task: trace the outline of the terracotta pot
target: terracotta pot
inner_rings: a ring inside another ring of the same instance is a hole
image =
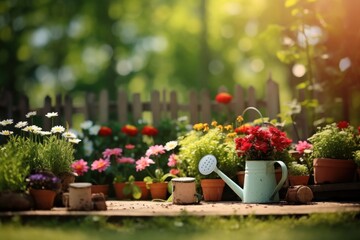
[[[29,192],[32,197],[33,197],[35,205],[35,209],[42,210],[49,210],[53,207],[56,194],[56,192],[51,190],[35,189],[30,188]]]
[[[149,194],[149,189],[147,187],[145,182],[141,181],[135,181],[134,184],[138,186],[141,190],[142,194],[141,193],[141,198],[138,200],[148,200],[149,198],[150,192]]]
[[[201,186],[203,194],[204,200],[207,201],[220,201],[222,198],[223,191],[225,184],[225,182],[221,179],[202,179],[201,182]]]
[[[115,183],[113,184],[114,188],[116,197],[118,200],[128,199],[132,196],[128,195],[124,195],[123,190],[126,185],[126,183]]]
[[[309,175],[301,176],[295,176],[289,175],[288,178],[291,186],[302,185],[308,185],[308,182],[310,177]]]
[[[108,197],[109,189],[109,185],[103,184],[105,185],[92,185],[91,187],[91,191],[92,195],[94,193],[103,193],[106,199]]]
[[[245,171],[240,171],[235,175],[237,175],[238,183],[241,188],[243,188],[244,185]]]
[[[356,163],[352,160],[344,160],[325,158],[317,158],[313,160],[314,178],[314,183],[317,184],[330,183],[334,183],[353,182],[355,174],[356,168]]]
[[[152,199],[166,199],[167,195],[167,191],[168,183],[166,182],[159,182],[157,183],[153,183],[149,184],[150,190],[151,195]]]

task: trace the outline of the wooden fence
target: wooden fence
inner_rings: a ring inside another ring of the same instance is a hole
[[[111,120],[115,120],[123,124],[128,122],[131,119],[136,120],[143,119],[145,113],[150,114],[150,122],[156,126],[160,122],[162,118],[176,119],[181,116],[187,116],[191,124],[199,122],[211,122],[214,113],[222,111],[229,111],[235,116],[240,115],[245,108],[249,106],[253,106],[262,110],[264,117],[277,118],[280,111],[279,94],[279,85],[270,78],[265,85],[265,99],[257,99],[256,92],[253,86],[246,89],[238,85],[228,92],[233,95],[233,99],[231,103],[225,106],[214,101],[214,96],[210,96],[209,91],[205,90],[199,92],[193,91],[188,91],[188,98],[186,103],[180,103],[178,94],[175,90],[169,93],[165,91],[152,91],[150,97],[150,101],[143,102],[139,93],[135,93],[130,96],[125,90],[118,90],[115,102],[109,99],[109,95],[107,90],[102,90],[97,97],[94,93],[86,93],[83,107],[73,105],[73,98],[69,95],[62,96],[58,94],[54,100],[48,96],[44,99],[44,103],[43,107],[35,109],[29,106],[29,100],[27,96],[23,96],[15,100],[9,92],[0,97],[0,109],[1,119],[7,118],[24,119],[26,114],[30,111],[36,110],[38,114],[43,116],[49,112],[58,112],[61,117],[58,121],[65,121],[72,127],[74,114],[83,114],[85,120],[91,120],[101,123],[105,123]],[[50,128],[50,121],[44,117],[44,129]],[[247,118],[252,119],[259,117],[254,113],[249,112]],[[219,92],[228,90],[224,87],[220,87]]]

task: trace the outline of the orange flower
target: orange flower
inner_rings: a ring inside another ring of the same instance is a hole
[[[98,135],[101,136],[110,136],[112,133],[112,129],[108,127],[104,126],[102,126],[99,130]]]
[[[232,98],[232,97],[229,93],[223,92],[217,94],[215,99],[218,103],[227,104],[230,102],[231,102]]]
[[[127,135],[132,136],[136,136],[138,134],[138,130],[135,126],[129,124],[125,125],[124,127],[122,127],[121,131]]]
[[[149,125],[145,126],[144,126],[142,130],[142,134],[144,135],[151,136],[156,136],[158,134],[158,130],[154,127]]]

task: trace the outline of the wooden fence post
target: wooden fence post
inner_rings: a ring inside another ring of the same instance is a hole
[[[121,90],[118,90],[116,105],[117,107],[117,116],[118,120],[121,124],[125,124],[127,122],[128,118],[128,97],[126,91],[119,89]]]
[[[43,121],[43,125],[44,129],[42,130],[47,130],[45,131],[51,130],[51,120],[45,116],[47,113],[51,112],[52,108],[52,105],[50,96],[46,96],[44,102],[44,106],[41,113],[39,114],[42,114]]]
[[[271,119],[269,120],[275,119],[279,120],[278,114],[280,113],[279,91],[278,84],[273,81],[270,74],[270,76],[266,84],[266,97],[265,95],[266,103],[266,108],[267,116]]]
[[[141,102],[141,97],[139,93],[134,93],[133,96],[132,106],[133,116],[135,122],[143,118],[142,117],[143,106]]]
[[[210,123],[212,114],[211,113],[211,103],[209,91],[204,89],[205,90],[201,90],[200,95],[200,112],[200,121],[206,123]]]
[[[99,119],[100,123],[104,123],[108,122],[109,114],[109,95],[107,90],[106,89],[102,89],[104,90],[101,90],[100,94],[98,107]]]
[[[198,111],[199,107],[197,95],[195,91],[193,90],[189,92],[189,98],[188,109],[190,117],[190,124],[194,124],[198,122],[199,117],[199,113]]]
[[[161,108],[160,99],[160,95],[159,91],[155,90],[154,89],[151,93],[150,110],[152,113],[152,122],[155,126],[159,124],[160,123],[161,115]]]

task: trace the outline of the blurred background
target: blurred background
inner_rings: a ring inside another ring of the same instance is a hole
[[[117,89],[124,89],[129,93],[139,92],[146,100],[151,90],[175,90],[184,99],[190,89],[200,90],[205,88],[215,95],[219,86],[224,85],[231,92],[236,83],[244,87],[254,86],[259,97],[263,96],[265,83],[270,76],[280,87],[281,108],[284,114],[294,114],[301,109],[309,109],[309,120],[315,126],[331,120],[348,120],[355,125],[360,123],[360,52],[360,1],[354,0],[197,0],[104,0],[100,1],[72,0],[0,0],[0,93],[10,90],[13,96],[24,94],[30,97],[30,106],[35,107],[42,105],[45,96],[54,96],[58,93],[73,95],[75,103],[83,101],[82,92],[98,92],[102,89],[108,89],[111,99],[116,96]]]

